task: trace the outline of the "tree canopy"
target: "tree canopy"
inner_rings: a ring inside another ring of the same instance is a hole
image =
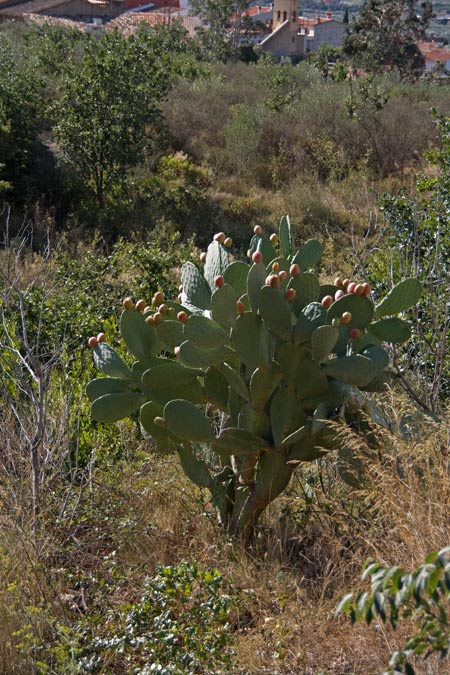
[[[419,4],[417,0],[365,0],[361,8],[359,18],[350,23],[347,36],[344,45],[344,50],[347,55],[353,57],[355,64],[371,72],[397,69],[403,77],[414,79],[421,75],[425,66],[424,58],[416,42],[423,38],[430,19],[432,15],[432,6],[430,0],[425,0]]]

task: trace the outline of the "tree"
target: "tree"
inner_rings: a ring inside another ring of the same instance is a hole
[[[415,79],[421,75],[425,66],[424,58],[417,45],[417,41],[423,38],[430,19],[432,15],[432,6],[430,0],[424,0],[421,4],[421,14],[418,13],[417,0],[366,0],[361,8],[359,18],[349,25],[347,36],[344,43],[344,50],[347,55],[353,57],[355,64],[371,72],[397,69],[402,77]]]
[[[207,26],[196,29],[202,45],[209,57],[215,60],[227,60],[237,53],[238,48],[248,23],[247,11],[251,4],[251,0],[191,0],[191,13],[200,17]]]

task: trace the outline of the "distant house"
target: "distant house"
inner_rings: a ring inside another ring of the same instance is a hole
[[[129,11],[134,11],[140,8],[147,10],[164,9],[169,13],[179,9],[179,0],[152,0],[148,2],[144,0],[28,0],[24,2],[15,0],[0,0],[0,23],[9,20],[36,21],[35,17],[49,18],[49,23],[53,23],[52,19],[61,19],[87,23],[98,19],[100,24]]]
[[[446,71],[444,70],[450,71],[450,48],[447,48],[433,41],[427,42],[424,41],[417,44],[424,57],[425,61],[425,72],[429,73],[441,70]]]
[[[248,14],[254,20],[264,20],[267,28],[267,33],[259,43],[263,50],[269,52],[277,57],[294,57],[304,55],[310,51],[315,51],[325,44],[337,47],[342,46],[346,32],[346,24],[332,18],[332,12],[326,12],[325,16],[318,16],[314,18],[299,17],[298,0],[275,0],[272,7],[266,8],[260,7],[252,8],[253,12]],[[269,12],[273,15],[268,19]]]

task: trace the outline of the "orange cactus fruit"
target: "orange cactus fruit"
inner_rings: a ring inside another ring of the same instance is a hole
[[[369,296],[371,292],[371,288],[369,284],[367,282],[363,284],[363,291],[362,296],[363,294],[366,298],[367,297]]]
[[[340,327],[341,321],[338,317],[334,317],[332,321],[332,326],[336,328]]]
[[[359,295],[363,295],[364,293],[364,285],[362,284],[357,284],[355,288],[355,294]]]
[[[272,270],[274,273],[278,273],[279,271],[280,266],[278,261],[276,261],[272,263]]]
[[[181,323],[186,324],[188,321],[188,315],[185,311],[181,311],[177,313],[177,318]]]
[[[153,298],[153,304],[156,308],[164,302],[164,294],[160,291],[156,293],[155,294]]]
[[[99,332],[96,338],[98,343],[106,342],[106,336],[104,332]]]
[[[156,325],[155,319],[153,314],[146,317],[145,320],[150,326],[152,326]]]
[[[279,273],[279,277],[281,281],[282,281],[286,280],[287,276],[287,272],[285,270],[281,270]]]
[[[254,234],[256,235],[260,235],[262,232],[262,227],[260,225],[256,225],[253,229]]]
[[[344,325],[348,325],[352,319],[352,316],[350,312],[344,312],[341,317],[341,323]]]
[[[163,429],[166,427],[166,423],[163,417],[156,416],[153,421],[156,427]]]
[[[88,346],[92,349],[94,349],[98,344],[98,342],[97,337],[93,336],[88,339]]]
[[[127,310],[131,309],[134,307],[134,303],[131,297],[126,297],[123,301],[123,303],[122,304],[124,309]]]
[[[347,287],[347,289],[346,289],[349,294],[354,294],[357,284],[354,282],[350,282]]]
[[[291,276],[296,276],[300,274],[300,269],[298,264],[295,263],[290,266],[289,272]]]
[[[343,286],[344,290],[347,290],[348,286],[350,283],[350,279],[346,278],[342,281],[342,288]]]
[[[340,277],[336,277],[334,281],[334,285],[340,287],[343,285],[343,281],[342,277],[338,276]]]
[[[167,305],[163,303],[158,308],[158,312],[163,316],[168,314],[169,309]]]
[[[236,303],[236,308],[237,314],[241,315],[242,314],[245,312],[245,308],[244,304],[241,300],[237,300]]]
[[[278,243],[279,239],[279,237],[277,233],[274,233],[270,235],[269,239],[272,244],[272,245],[276,245]]]
[[[231,248],[233,244],[233,241],[231,237],[226,237],[223,243],[226,248]]]
[[[144,309],[147,305],[146,301],[143,299],[141,299],[137,301],[135,305],[135,309],[138,311],[143,312]]]

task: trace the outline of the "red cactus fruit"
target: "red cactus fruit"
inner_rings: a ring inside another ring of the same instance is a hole
[[[217,243],[223,244],[226,238],[226,237],[225,233],[221,232],[214,234],[213,240],[219,242]]]
[[[93,336],[88,339],[88,346],[92,349],[93,349],[97,346],[98,342],[97,337]]]
[[[245,307],[242,301],[241,300],[237,300],[236,303],[236,308],[237,314],[241,315],[242,314],[245,312]]]
[[[336,301],[343,297],[345,294],[345,293],[342,289],[338,289],[340,290],[336,291],[334,298]]]
[[[333,301],[333,297],[329,295],[327,295],[322,298],[321,303],[323,308],[327,309],[332,305]]]
[[[188,321],[188,315],[185,311],[181,311],[177,313],[177,319],[182,323],[186,324]]]
[[[96,338],[98,343],[106,342],[106,336],[104,332],[99,332]]]
[[[279,273],[280,282],[286,280],[287,276],[287,272],[285,270],[281,270]]]
[[[363,292],[362,294],[367,297],[369,296],[371,292],[371,288],[369,284],[370,283],[365,282],[363,285]]]
[[[356,283],[354,282],[350,282],[347,287],[347,289],[346,289],[349,294],[354,294],[355,292],[356,287]]]
[[[341,322],[344,326],[345,325],[349,324],[352,319],[352,316],[350,312],[344,312],[341,317]]]
[[[262,262],[263,258],[261,251],[255,251],[252,255],[252,262],[256,264],[258,264]]]
[[[298,264],[295,263],[290,266],[289,272],[291,276],[296,276],[300,274],[300,269]]]
[[[256,235],[260,235],[262,232],[262,227],[260,225],[256,225],[253,230],[254,234]]]
[[[285,299],[290,302],[294,300],[296,296],[296,290],[292,288],[288,288],[290,289],[287,289],[284,295]]]
[[[223,287],[225,283],[225,280],[223,276],[216,276],[214,282],[216,287],[219,288]]]
[[[361,336],[361,332],[360,329],[356,328],[353,328],[349,330],[349,337],[354,340],[359,338]]]
[[[277,275],[274,274],[269,276],[269,284],[272,288],[279,289],[280,287],[280,279],[278,275]]]

